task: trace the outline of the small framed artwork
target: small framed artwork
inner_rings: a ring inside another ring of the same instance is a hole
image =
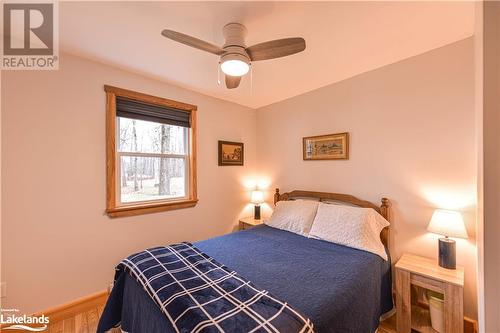
[[[324,160],[349,159],[349,133],[341,133],[325,135],[306,137],[303,138],[303,160]]]
[[[223,141],[218,141],[218,166],[240,166],[244,165],[244,143],[235,142]]]

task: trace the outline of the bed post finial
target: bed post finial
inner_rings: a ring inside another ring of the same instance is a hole
[[[384,198],[381,199],[381,204],[380,209],[381,215],[389,221],[389,209],[390,203],[389,199],[384,197]]]
[[[274,202],[275,206],[276,204],[280,199],[280,197],[279,188],[276,188],[274,196]]]

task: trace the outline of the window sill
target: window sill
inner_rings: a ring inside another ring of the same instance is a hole
[[[106,213],[110,218],[120,217],[124,217],[145,214],[161,212],[165,211],[189,208],[196,206],[198,199],[190,199],[186,200],[159,203],[141,204],[124,206],[106,209]]]

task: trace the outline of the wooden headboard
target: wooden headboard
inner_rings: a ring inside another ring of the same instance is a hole
[[[280,193],[277,187],[274,196],[274,202],[275,206],[278,201],[294,200],[300,198],[305,198],[316,199],[320,201],[331,201],[345,203],[356,206],[366,208],[372,208],[383,216],[386,220],[390,222],[389,215],[390,200],[386,198],[381,198],[381,203],[380,207],[368,201],[359,199],[351,195],[334,193],[297,190],[281,194]],[[380,236],[382,243],[386,246],[388,246],[389,236],[389,227],[386,227],[381,231]]]

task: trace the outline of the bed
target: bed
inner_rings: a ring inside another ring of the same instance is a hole
[[[194,243],[197,248],[251,281],[256,285],[267,290],[288,303],[313,321],[315,332],[375,332],[378,326],[380,316],[393,308],[392,296],[391,263],[372,253],[320,240],[313,239],[264,225],[253,228]],[[122,275],[116,285],[100,321],[111,322],[120,319],[122,330],[128,332],[171,332],[172,328],[168,320],[135,279],[129,275]],[[373,208],[388,220],[389,200],[383,199],[380,207],[349,195],[319,192],[297,191],[281,194],[278,189],[275,194],[275,202],[301,198]],[[380,236],[388,254],[389,228],[382,231]]]

